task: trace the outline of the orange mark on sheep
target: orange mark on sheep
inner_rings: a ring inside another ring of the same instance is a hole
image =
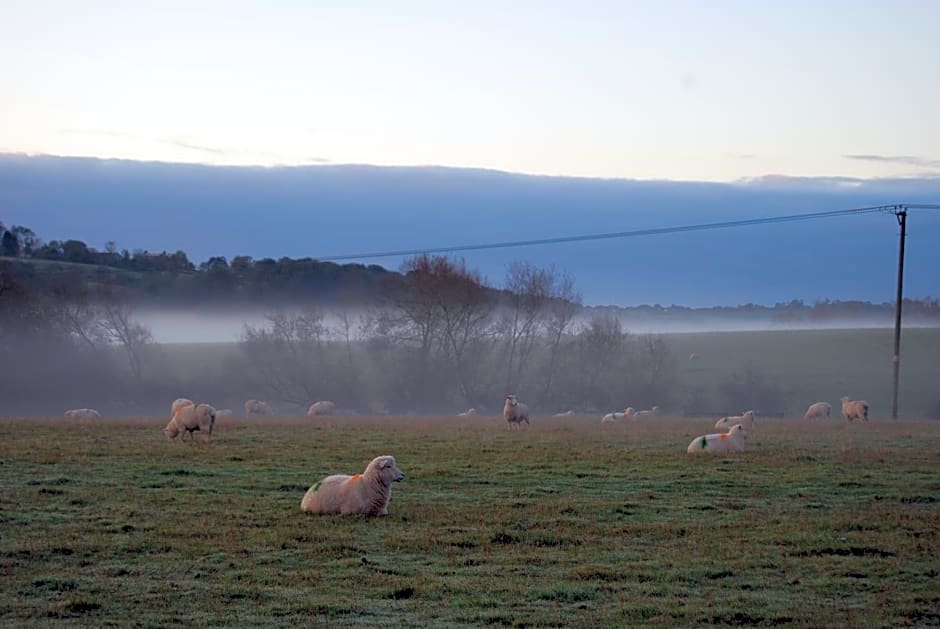
[[[357,474],[350,477],[347,482],[351,482],[350,483],[359,481],[361,479],[362,475],[361,474]]]
[[[722,440],[727,440],[728,438],[728,434],[726,433],[722,433],[724,434],[720,434],[719,439]]]

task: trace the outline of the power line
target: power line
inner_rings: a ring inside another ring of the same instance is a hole
[[[449,253],[555,244],[610,239],[615,239],[743,227],[767,224],[804,221],[844,216],[884,212],[895,212],[905,208],[928,209],[940,209],[940,205],[915,205],[887,205],[781,216],[670,227],[537,239],[450,246],[445,246],[325,256],[314,258],[321,261],[335,261],[368,258],[396,257],[436,253]]]

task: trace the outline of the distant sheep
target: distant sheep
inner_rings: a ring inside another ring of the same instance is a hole
[[[618,421],[635,419],[636,411],[632,407],[628,407],[622,412],[614,412],[606,414],[601,421],[603,423],[614,423]]]
[[[850,400],[847,396],[841,398],[842,406],[842,415],[847,422],[851,422],[856,419],[868,421],[869,405],[867,401],[859,400]]]
[[[234,412],[230,409],[220,409],[216,411],[216,419],[223,418],[230,418],[234,416]]]
[[[476,416],[477,412],[475,408],[471,407],[465,411],[458,413],[458,416]]]
[[[202,431],[205,435],[205,440],[208,441],[211,437],[216,417],[216,411],[210,404],[187,405],[179,408],[164,429],[165,436],[171,440],[175,439],[178,435],[188,432],[192,440],[194,431]]]
[[[524,422],[530,426],[529,413],[529,409],[527,405],[518,401],[516,395],[507,395],[503,411],[504,417],[510,427],[514,426],[521,427],[521,423]]]
[[[736,416],[727,416],[720,419],[715,423],[715,428],[719,430],[727,430],[732,426],[736,424],[742,424],[747,431],[753,429],[755,418],[754,410],[744,412],[742,415]]]
[[[97,410],[88,408],[82,408],[80,409],[75,409],[67,410],[64,414],[65,418],[76,419],[94,419],[102,417]]]
[[[708,434],[697,437],[690,443],[687,449],[687,454],[697,454],[701,453],[714,454],[719,454],[731,452],[740,452],[744,450],[744,444],[747,434],[744,428],[741,424],[734,424],[727,433]]]
[[[638,411],[635,414],[635,419],[654,417],[658,416],[660,412],[660,407],[654,405],[651,409]]]
[[[401,481],[404,477],[403,472],[399,469],[393,456],[386,455],[374,458],[362,474],[351,475],[331,475],[313,485],[305,494],[301,503],[301,509],[307,513],[321,514],[364,515],[368,516],[387,515],[392,483]]]
[[[576,414],[571,410],[568,410],[568,411],[557,413],[554,414],[553,417],[561,417],[572,416]]]
[[[314,402],[307,410],[307,416],[329,415],[335,409],[335,403],[327,400]]]
[[[257,400],[249,400],[244,403],[244,408],[246,415],[271,415],[271,408],[266,402]]]
[[[700,360],[701,356],[697,353],[694,352],[689,355],[688,360],[691,362],[695,361]]]
[[[829,418],[831,414],[831,404],[824,402],[818,402],[810,405],[804,415],[804,419],[819,418]]]

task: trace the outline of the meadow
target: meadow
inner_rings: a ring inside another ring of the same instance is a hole
[[[276,624],[438,626],[681,626],[686,625],[919,626],[940,624],[940,422],[913,421],[846,424],[840,421],[760,420],[741,455],[712,458],[687,457],[684,450],[694,436],[710,431],[715,418],[666,418],[629,424],[601,425],[595,417],[534,418],[531,428],[510,431],[500,418],[328,418],[223,420],[210,444],[167,443],[161,431],[165,418],[71,422],[61,419],[0,419],[0,624],[7,626],[74,625],[244,626]],[[392,453],[407,477],[394,487],[388,517],[372,518],[306,515],[298,507],[306,488],[329,473],[359,473],[373,456]]]

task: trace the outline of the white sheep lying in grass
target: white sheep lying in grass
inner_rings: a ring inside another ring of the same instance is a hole
[[[530,426],[529,415],[529,409],[527,405],[518,401],[516,396],[511,394],[507,395],[503,410],[504,416],[510,427],[514,426],[521,427],[521,423],[524,422]]]
[[[654,405],[651,409],[638,411],[635,414],[635,419],[654,417],[659,415],[660,411],[660,407]]]
[[[477,412],[475,408],[472,407],[463,412],[458,413],[458,416],[476,416]]]
[[[868,421],[869,404],[865,401],[861,400],[850,400],[847,396],[841,398],[842,406],[842,415],[847,422],[851,422],[857,419]]]
[[[753,429],[755,418],[754,410],[744,412],[742,415],[736,416],[727,416],[720,419],[715,423],[715,428],[719,430],[727,430],[732,426],[736,424],[742,424],[747,431]]]
[[[819,418],[828,418],[831,414],[831,404],[824,402],[818,402],[810,405],[804,415],[804,419]]]
[[[179,408],[166,426],[164,432],[167,438],[172,440],[182,433],[189,432],[192,441],[194,438],[193,432],[198,431],[205,433],[205,442],[210,439],[216,418],[216,411],[210,404],[200,404],[183,406]]]
[[[334,409],[336,407],[334,402],[326,400],[322,400],[311,404],[307,411],[307,416],[329,415]]]
[[[75,409],[67,410],[64,414],[65,418],[76,419],[94,419],[102,417],[97,410],[88,408],[82,408],[80,409]]]
[[[251,415],[255,414],[264,415],[271,415],[271,408],[266,402],[257,400],[249,400],[244,403],[244,408],[246,415]]]
[[[571,410],[568,410],[568,411],[557,413],[554,414],[553,417],[563,417],[572,416],[576,414]]]
[[[744,428],[741,424],[736,424],[726,433],[721,433],[702,435],[692,440],[687,449],[687,454],[741,452],[744,448],[744,444],[747,434]]]
[[[401,481],[404,477],[403,472],[399,469],[393,456],[385,455],[374,458],[362,474],[351,475],[331,475],[311,486],[302,499],[301,506],[302,511],[318,514],[365,515],[369,516],[387,515],[392,483]]]
[[[614,412],[606,414],[601,421],[603,423],[613,423],[624,420],[631,420],[635,418],[635,409],[628,407],[622,412]]]
[[[234,416],[234,412],[230,409],[220,409],[216,411],[216,419],[225,418],[230,418]]]

